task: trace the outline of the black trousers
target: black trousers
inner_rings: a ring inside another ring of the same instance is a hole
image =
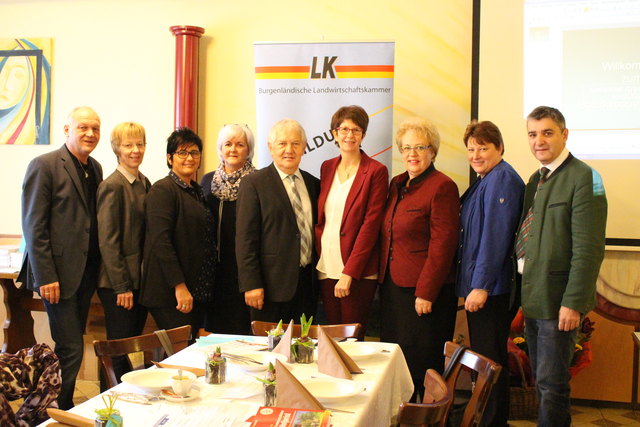
[[[510,294],[489,296],[483,308],[476,312],[466,312],[470,338],[470,348],[474,351],[487,357],[498,363],[503,367],[497,382],[494,386],[485,410],[482,422],[482,426],[507,426],[509,414],[509,376],[507,342],[513,313],[509,310]]]
[[[117,305],[117,294],[110,288],[98,288],[97,292],[104,309],[107,340],[126,338],[137,336],[142,334],[147,317],[147,309],[137,303],[138,299],[138,291],[133,291],[134,306],[129,310]],[[130,366],[126,356],[118,357],[112,359],[114,371],[118,380],[124,374],[130,371]],[[106,384],[101,374],[100,379],[101,392],[106,390]]]
[[[55,352],[59,359],[62,378],[61,391],[58,397],[58,404],[60,409],[67,410],[74,406],[73,397],[76,380],[82,363],[84,348],[83,336],[87,320],[91,299],[95,290],[96,279],[86,272],[78,289],[70,298],[60,300],[57,304],[50,304],[47,300],[43,300],[48,317],[51,335],[55,343]]]
[[[442,374],[444,367],[444,343],[453,338],[457,308],[457,299],[454,292],[454,284],[443,284],[438,297],[432,304],[432,312],[426,315],[418,316],[415,310],[415,288],[395,286],[388,271],[381,287],[381,341],[399,344],[403,352],[414,383],[414,397],[418,395],[422,396],[424,391],[424,378],[427,369],[434,369]]]
[[[277,322],[282,319],[284,323],[288,323],[293,319],[295,324],[300,322],[300,317],[304,313],[307,319],[316,314],[318,298],[318,294],[313,287],[313,275],[315,271],[311,263],[307,266],[300,269],[297,288],[293,298],[289,301],[283,302],[274,302],[269,300],[266,293],[262,310],[251,308],[251,321],[256,320],[270,322]]]
[[[232,266],[223,262],[216,264],[216,270],[215,285],[213,289],[213,299],[212,303],[207,305],[204,326],[207,331],[226,334],[251,335],[250,314],[250,308],[245,304],[244,293],[240,293],[237,279],[236,266],[234,257]]]
[[[199,302],[194,300],[193,305],[193,309],[188,313],[181,312],[174,307],[176,306],[166,307],[148,307],[148,310],[154,319],[159,329],[171,329],[187,325],[191,325],[192,340],[195,337],[198,331],[204,324],[205,307],[210,303]]]

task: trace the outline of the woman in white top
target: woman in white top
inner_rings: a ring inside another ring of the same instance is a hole
[[[361,323],[362,327],[359,339],[363,339],[371,304],[376,290],[379,250],[377,242],[388,186],[388,172],[385,166],[365,154],[361,147],[370,119],[362,107],[353,105],[340,108],[333,116],[331,122],[331,131],[340,150],[340,155],[323,163],[321,167],[321,189],[318,201],[318,223],[315,227],[316,247],[320,257],[317,267],[321,288],[321,294],[327,319],[330,324],[349,323]]]

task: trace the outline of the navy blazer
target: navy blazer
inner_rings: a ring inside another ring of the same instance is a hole
[[[491,296],[510,293],[514,279],[513,245],[521,212],[524,192],[524,182],[513,168],[504,160],[499,163],[483,178],[476,181],[461,197],[461,222],[460,245],[458,251],[458,267],[456,285],[456,294],[460,297],[465,297],[474,289],[483,289],[488,291]]]
[[[300,259],[300,236],[294,211],[281,178],[273,162],[271,165],[244,177],[240,186],[237,202],[236,252],[240,292],[263,288],[265,292],[265,300],[276,302],[288,302],[294,297],[298,283]],[[300,170],[310,198],[313,214],[313,225],[317,219],[317,200],[319,189],[319,180],[307,172]],[[316,259],[314,255],[312,262]]]

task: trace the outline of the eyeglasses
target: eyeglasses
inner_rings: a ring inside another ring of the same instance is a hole
[[[134,144],[128,143],[126,144],[120,144],[120,147],[124,148],[126,150],[132,150],[134,146],[138,148],[138,150],[142,151],[143,150],[146,148],[146,143],[140,143]]]
[[[178,156],[181,159],[186,159],[189,155],[194,159],[199,159],[201,156],[201,152],[197,150],[185,151],[187,150],[179,150],[181,151],[176,151],[174,154]]]
[[[363,130],[359,128],[340,127],[335,129],[341,136],[347,136],[351,131],[354,136],[359,136],[363,134]]]
[[[416,146],[401,146],[400,148],[400,152],[404,154],[404,153],[408,153],[413,150],[417,152],[418,153],[422,153],[431,148],[431,146],[429,145],[420,145]]]

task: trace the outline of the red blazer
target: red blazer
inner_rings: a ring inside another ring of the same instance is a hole
[[[380,227],[388,185],[388,172],[386,167],[378,161],[372,159],[361,151],[361,161],[357,171],[351,188],[347,198],[340,229],[340,243],[342,259],[345,266],[343,272],[357,280],[375,274],[379,263],[378,231]],[[323,162],[321,169],[321,188],[318,200],[318,222],[315,227],[315,242],[318,255],[321,255],[321,238],[325,224],[324,206],[336,172],[341,156]]]
[[[393,282],[400,287],[416,287],[415,296],[435,302],[444,283],[449,280],[453,282],[452,266],[458,242],[459,224],[459,194],[456,184],[449,178],[432,167],[411,181],[409,187],[405,186],[408,176],[407,172],[394,177],[391,182],[380,234],[380,242],[381,254],[378,280],[382,283],[388,266]]]

